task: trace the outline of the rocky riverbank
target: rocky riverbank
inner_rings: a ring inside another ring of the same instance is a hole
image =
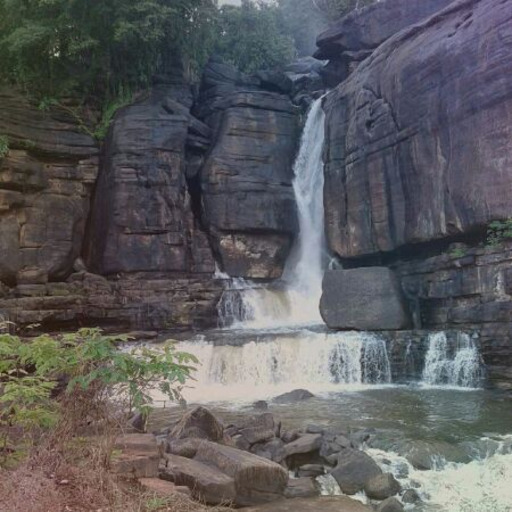
[[[306,507],[324,507],[328,510],[355,511],[376,510],[380,512],[404,511],[404,503],[413,504],[420,501],[416,490],[403,488],[391,473],[386,472],[362,449],[369,445],[377,434],[374,429],[350,430],[335,430],[312,424],[303,429],[287,429],[268,411],[242,415],[236,422],[224,425],[205,407],[196,407],[186,412],[174,425],[148,434],[129,434],[124,441],[126,446],[146,446],[146,464],[141,465],[139,456],[130,467],[129,457],[113,461],[114,471],[145,479],[158,479],[170,483],[169,492],[187,492],[195,499],[212,505],[229,504],[255,511],[285,511],[291,506],[296,510],[313,510]],[[304,390],[296,390],[290,394],[275,398],[277,402],[308,399]],[[366,496],[366,506],[348,496]],[[265,408],[265,402],[254,403],[255,408]]]

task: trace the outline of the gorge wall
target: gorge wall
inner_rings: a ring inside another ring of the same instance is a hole
[[[510,388],[512,360],[512,298],[510,286],[510,244],[503,240],[497,247],[489,247],[486,233],[490,221],[512,218],[512,60],[512,1],[461,0],[453,2],[426,2],[415,12],[424,14],[424,6],[445,8],[421,20],[404,14],[405,2],[391,1],[363,10],[340,22],[319,38],[320,56],[352,60],[352,71],[327,97],[324,106],[326,113],[325,193],[326,229],[329,248],[347,268],[382,266],[393,268],[401,281],[403,294],[418,329],[460,329],[478,334],[491,383]],[[376,21],[375,13],[389,5],[402,12],[379,31],[363,30]],[[357,52],[364,52],[365,59],[357,63]],[[404,29],[403,20],[413,24]],[[415,10],[416,1],[407,4]]]
[[[91,137],[71,106],[59,105],[43,111],[17,93],[3,91],[0,95],[0,133],[9,139],[9,151],[0,160],[0,316],[21,326],[38,323],[43,329],[95,325],[118,329],[154,329],[208,327],[217,326],[216,306],[223,287],[215,278],[215,258],[220,269],[242,277],[279,278],[297,230],[295,206],[291,187],[292,165],[300,132],[300,110],[291,101],[309,83],[310,67],[289,77],[282,73],[262,73],[249,78],[213,58],[206,69],[199,97],[180,68],[168,76],[155,77],[151,91],[117,113],[102,147]]]

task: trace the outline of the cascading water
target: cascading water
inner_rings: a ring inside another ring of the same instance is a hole
[[[449,385],[470,388],[478,386],[482,376],[482,368],[481,359],[476,345],[469,335],[465,333],[458,333],[456,339],[455,343],[450,343],[445,332],[437,332],[429,335],[429,347],[425,359],[425,364],[422,377],[422,381],[426,384],[431,385]]]
[[[385,341],[372,334],[364,333],[326,333],[301,330],[261,339],[257,335],[239,346],[217,345],[204,339],[180,343],[179,349],[195,355],[201,363],[195,378],[194,390],[184,393],[186,398],[193,401],[215,401],[256,399],[267,398],[293,389],[306,387],[310,391],[321,392],[368,384],[386,384],[392,381]]]
[[[322,108],[322,98],[318,98],[312,105],[308,114],[301,142],[299,153],[295,162],[293,187],[297,205],[300,231],[297,242],[287,263],[283,277],[285,285],[283,290],[275,290],[240,279],[228,280],[227,288],[219,304],[219,322],[222,327],[271,328],[286,325],[305,325],[320,324],[319,302],[321,298],[325,251],[323,193],[324,180],[322,155],[324,140],[324,127],[325,115]]]

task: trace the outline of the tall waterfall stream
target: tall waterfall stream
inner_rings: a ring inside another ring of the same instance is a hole
[[[285,269],[282,288],[276,289],[219,274],[226,281],[226,290],[219,305],[220,328],[180,342],[178,348],[197,356],[200,362],[195,381],[183,392],[190,403],[208,403],[220,414],[234,414],[238,411],[252,411],[251,403],[257,400],[269,400],[269,410],[291,428],[313,423],[336,428],[377,428],[377,443],[367,450],[385,470],[394,473],[404,488],[416,487],[424,504],[413,509],[425,512],[512,512],[512,399],[480,388],[483,372],[477,341],[464,333],[459,333],[454,340],[443,332],[430,333],[413,382],[393,382],[393,370],[387,342],[378,333],[328,332],[322,324],[318,308],[326,256],[324,234],[322,147],[324,139],[324,116],[320,99],[310,109],[295,166],[294,189],[299,212],[300,234]],[[307,388],[316,397],[300,404],[280,405],[272,402],[273,397],[296,388]],[[415,450],[434,460],[431,470],[417,471],[408,459]],[[321,481],[323,494],[336,494],[340,490],[328,477]],[[405,360],[413,353],[411,341],[405,350]]]

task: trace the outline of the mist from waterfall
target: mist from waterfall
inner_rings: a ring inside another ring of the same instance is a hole
[[[294,173],[293,188],[296,200],[300,230],[295,244],[283,274],[284,288],[279,290],[240,279],[227,280],[227,287],[218,307],[220,327],[226,327],[260,329],[296,325],[311,325],[323,323],[319,311],[319,305],[322,289],[325,253],[323,192],[324,182],[322,153],[324,144],[324,131],[325,115],[322,108],[322,98],[318,98],[312,105],[309,111],[302,136],[299,152],[294,165]]]

